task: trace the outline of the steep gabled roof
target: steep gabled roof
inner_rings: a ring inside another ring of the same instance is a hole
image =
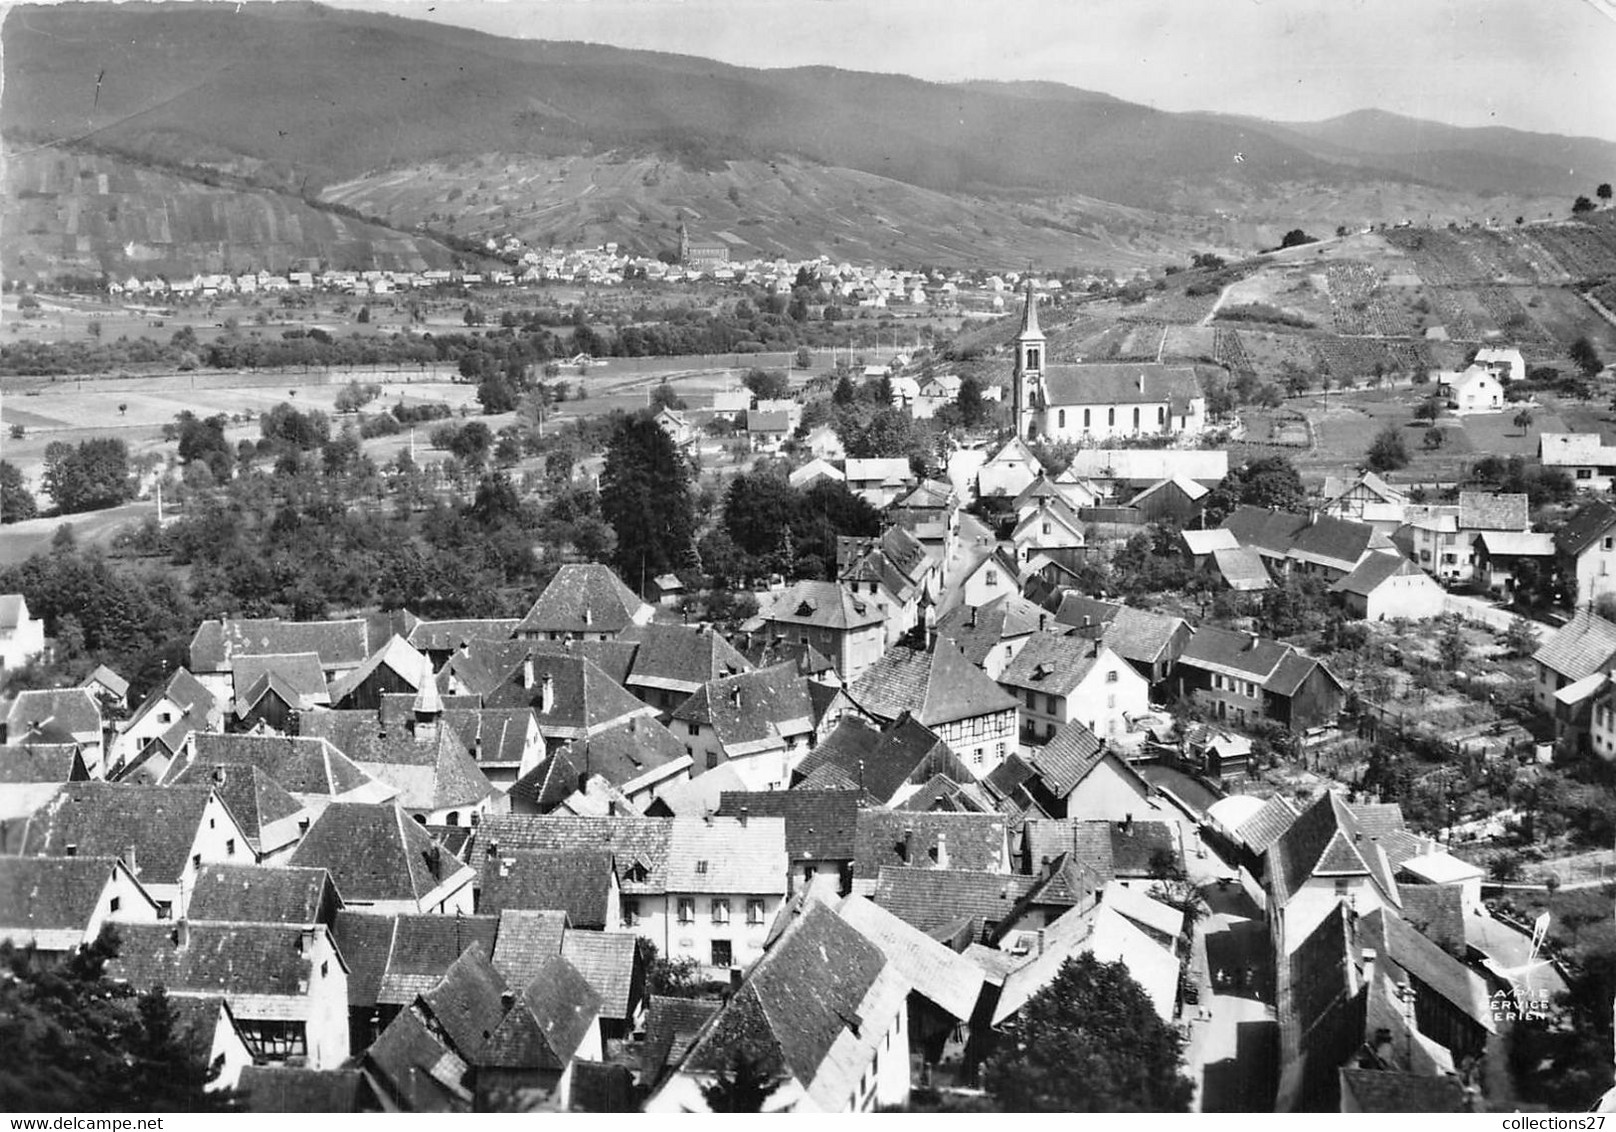
[[[818,718],[810,696],[810,683],[790,664],[784,664],[709,681],[673,712],[673,719],[711,726],[731,755],[783,744],[782,736],[812,731]]]
[[[860,1007],[887,964],[880,950],[843,919],[818,901],[810,901],[751,970],[737,993],[696,1041],[685,1062],[686,1069],[698,1072],[727,1071],[738,1054],[760,1059],[765,1073],[795,1079],[807,1088],[818,1074],[843,1033],[861,1026]]]
[[[210,785],[224,802],[255,849],[264,852],[261,840],[263,829],[270,824],[305,812],[306,808],[265,771],[251,764],[191,763],[173,781],[174,785]]]
[[[1577,681],[1609,669],[1616,658],[1616,622],[1607,621],[1586,606],[1578,609],[1571,620],[1546,638],[1533,657],[1534,661],[1572,682]]]
[[[1044,632],[1033,635],[1000,674],[998,681],[1001,686],[1036,690],[1059,696],[1069,696],[1108,655],[1114,657],[1100,642],[1086,636],[1049,632]]]
[[[794,771],[795,786],[809,786],[826,771],[834,768],[847,783],[882,803],[894,797],[904,784],[921,784],[940,773],[964,783],[975,778],[937,733],[907,715],[877,731],[858,717],[844,716],[832,733],[806,754]]]
[[[99,738],[102,722],[99,702],[91,691],[83,688],[38,689],[18,692],[7,716],[10,742],[72,742],[77,735],[93,733]]]
[[[693,1042],[707,1024],[725,1004],[719,1000],[658,996],[649,996],[645,1027],[646,1033],[639,1061],[643,1085],[654,1090],[663,1080],[669,1068],[681,1063]]]
[[[913,989],[962,1023],[970,1020],[980,997],[984,981],[981,968],[877,904],[860,896],[847,896],[836,907],[837,914],[855,928],[861,936],[879,948],[889,963],[893,964]]]
[[[1300,814],[1268,851],[1268,875],[1274,898],[1282,907],[1313,876],[1362,876],[1374,883],[1388,903],[1398,904],[1398,889],[1377,837],[1365,829],[1354,812],[1337,793],[1325,793]],[[1391,824],[1370,812],[1370,825],[1389,833]]]
[[[404,639],[417,650],[436,652],[457,650],[473,640],[484,639],[503,641],[509,639],[518,623],[517,618],[505,619],[473,619],[430,621],[419,621],[411,628]]]
[[[206,864],[197,874],[186,914],[194,921],[277,923],[312,925],[341,906],[328,872],[324,869]]]
[[[883,605],[864,596],[853,594],[848,586],[838,582],[820,581],[800,581],[774,596],[759,614],[766,622],[819,627],[842,631],[853,630],[884,622],[887,614]]]
[[[337,798],[367,790],[380,796],[392,793],[330,743],[320,738],[265,735],[200,733],[195,736],[193,757],[175,765],[165,778],[164,784],[199,775],[196,768],[217,765],[246,764],[256,766],[291,794]]]
[[[525,987],[536,977],[544,959],[550,955],[559,954],[568,928],[567,912],[556,910],[505,909],[500,913],[493,957],[494,966],[511,985]]]
[[[474,943],[452,962],[437,984],[420,995],[420,1003],[428,1010],[434,1023],[443,1030],[454,1050],[469,1061],[474,1060],[488,1039],[490,1029],[503,1011],[502,997],[508,989],[506,981],[492,963],[485,948]]]
[[[998,874],[1004,869],[1008,846],[1007,818],[998,814],[893,811],[863,808],[857,814],[855,876],[864,879],[874,878],[885,867],[931,867],[941,871],[975,871]]]
[[[627,629],[621,639],[638,645],[626,680],[628,686],[688,691],[705,682],[751,670],[754,666],[720,634],[712,630],[680,625],[644,625]]]
[[[124,866],[113,856],[48,857],[0,856],[0,935],[20,947],[33,943],[46,950],[71,950],[84,941],[84,936],[116,871]]]
[[[335,707],[341,708],[346,700],[366,681],[383,668],[389,669],[409,687],[417,689],[432,680],[432,666],[427,657],[395,633],[382,647],[372,654],[357,668],[336,680],[330,687],[330,702]]]
[[[625,932],[585,931],[570,929],[564,932],[560,953],[584,978],[599,997],[601,1017],[622,1021],[629,1020],[636,989],[636,967],[638,960],[639,939],[634,933]]]
[[[790,870],[784,818],[766,817],[750,819],[675,817],[671,822],[672,827],[667,858],[667,884],[669,892],[729,894],[736,893],[784,895]]]
[[[1204,625],[1197,628],[1191,636],[1180,658],[1180,663],[1233,675],[1263,683],[1274,675],[1280,663],[1292,650],[1290,645],[1249,634]]]
[[[1582,505],[1578,510],[1555,535],[1556,546],[1563,553],[1574,556],[1580,555],[1597,541],[1607,536],[1616,525],[1616,507],[1600,500],[1592,500]]]
[[[302,997],[308,993],[313,973],[313,951],[302,946],[305,929],[294,924],[190,923],[182,933],[169,924],[119,924],[121,947],[118,957],[107,964],[107,977],[144,990],[160,984],[173,993],[206,993],[230,997],[255,996]]]
[[[968,660],[958,646],[945,638],[937,638],[925,649],[902,644],[893,647],[855,681],[848,693],[855,703],[877,718],[894,721],[906,712],[928,728],[966,719],[1015,709],[1015,699]]]
[[[353,667],[363,662],[369,652],[366,622],[359,618],[337,621],[293,622],[276,619],[231,619],[202,621],[193,637],[190,646],[190,669],[201,672],[229,672],[232,657],[313,652],[319,655],[321,664],[328,669]]]
[[[643,618],[644,603],[618,577],[609,567],[602,564],[563,564],[516,627],[516,633],[618,633]]]
[[[683,745],[673,733],[655,717],[635,716],[599,731],[586,738],[573,740],[568,749],[571,764],[579,774],[600,776],[615,786],[622,787],[647,774],[689,757]]]
[[[248,693],[267,678],[273,681],[283,698],[294,708],[330,704],[331,698],[320,657],[312,652],[294,654],[256,654],[231,657],[227,662],[232,675],[232,685],[239,703],[247,701]],[[237,714],[246,714],[239,705]]]
[[[1002,923],[1011,917],[1019,902],[1040,884],[1039,877],[951,870],[883,866],[879,871],[875,891],[871,898],[875,903],[921,931],[936,936],[939,929],[963,920]]]
[[[516,1003],[496,1027],[476,1059],[476,1064],[483,1067],[562,1070],[569,1064],[600,1013],[601,999],[576,967],[559,953],[545,958],[532,981],[521,992]]]
[[[422,737],[408,728],[383,729],[372,711],[334,711],[309,714],[305,719],[304,733],[329,739],[363,771],[397,790],[397,803],[416,810],[437,810],[475,803],[495,792],[493,787],[452,728],[439,725]]]
[[[95,781],[66,783],[51,800],[28,820],[23,837],[22,856],[123,856],[133,848],[136,857],[132,872],[145,884],[177,882],[184,873],[213,791],[208,786],[124,786]]]
[[[317,819],[292,854],[288,864],[327,869],[346,901],[363,903],[404,900],[417,901],[467,868],[436,844],[428,833],[398,806],[332,802]]]
[[[482,820],[470,864],[480,872],[489,853],[522,850],[571,851],[581,849],[606,849],[612,852],[624,895],[659,895],[667,891],[668,862],[673,820],[638,816],[592,817],[512,815],[490,815]]]
[[[507,850],[501,847],[498,855],[485,858],[480,877],[478,909],[496,914],[506,910],[560,910],[567,913],[570,923],[584,929],[603,930],[614,920],[616,911],[611,905],[613,874],[613,854],[600,850],[581,850],[554,852]]]
[[[784,820],[786,849],[790,860],[852,860],[855,854],[855,836],[859,799],[854,791],[792,789],[783,791],[723,792],[716,816],[734,818],[746,813],[750,817],[776,817]]]
[[[1419,567],[1406,559],[1386,554],[1374,554],[1368,556],[1353,570],[1330,587],[1331,593],[1349,593],[1362,596],[1370,596],[1382,585],[1394,577],[1428,577]]]
[[[1524,493],[1460,492],[1458,526],[1464,530],[1486,530],[1524,532],[1529,528],[1529,497]]]
[[[1157,363],[1057,363],[1046,366],[1044,382],[1048,402],[1050,406],[1172,403],[1175,413],[1187,412],[1188,402],[1202,396],[1195,366],[1170,366]]]
[[[498,918],[490,915],[447,915],[436,913],[398,915],[395,919],[383,968],[376,990],[376,1002],[385,1005],[409,1005],[419,995],[435,987],[454,962],[474,947],[486,954],[492,952],[499,924]]]
[[[0,785],[80,781],[88,778],[78,746],[71,743],[57,744],[29,744],[0,746]]]
[[[375,1103],[372,1091],[360,1069],[317,1069],[276,1065],[247,1065],[242,1067],[236,1086],[246,1111],[257,1113],[303,1114],[308,1113],[354,1113],[370,1109]]]
[[[1004,642],[1026,636],[1036,631],[1049,620],[1049,615],[1033,602],[1018,594],[1006,594],[979,607],[958,605],[938,620],[935,630],[939,637],[953,640],[972,664],[981,667],[992,651]]]
[[[1028,759],[1042,781],[1056,798],[1065,798],[1098,766],[1108,757],[1108,752],[1091,730],[1079,721],[1073,720],[1062,725],[1045,745],[1031,748]],[[1123,774],[1137,783],[1142,793],[1148,791],[1148,787],[1124,760],[1114,755],[1110,756]]]

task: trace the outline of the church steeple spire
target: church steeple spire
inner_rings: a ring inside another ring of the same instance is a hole
[[[1015,340],[1015,361],[1012,382],[1012,412],[1017,436],[1027,440],[1036,434],[1038,427],[1037,412],[1043,408],[1043,367],[1046,339],[1039,326],[1032,280],[1029,272],[1022,323]]]

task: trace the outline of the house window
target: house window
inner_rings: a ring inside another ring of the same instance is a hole
[[[986,573],[985,577],[987,585],[998,585],[998,570],[990,568]]]
[[[320,976],[323,978],[328,977],[329,973],[329,961],[322,961],[320,969]]]
[[[713,940],[711,946],[711,965],[715,967],[729,967],[733,965],[733,957],[731,941],[726,940]]]
[[[121,903],[121,897],[114,895],[110,900],[109,912],[115,914],[120,911]]]
[[[756,926],[763,925],[764,919],[765,902],[760,899],[748,899],[746,905],[747,921],[749,925]]]
[[[1083,414],[1083,427],[1086,432],[1091,426],[1091,410],[1087,409],[1084,409]]]
[[[1585,469],[1577,469],[1575,478],[1581,480],[1592,479],[1592,470],[1583,468]]]
[[[1616,548],[1616,538],[1606,537],[1603,541],[1603,549],[1609,551]]]
[[[694,923],[695,913],[695,902],[693,898],[679,898],[677,908],[678,922],[682,925],[689,925]]]
[[[624,898],[621,903],[621,920],[624,927],[635,927],[639,925],[640,919],[640,903],[638,899],[630,899]]]
[[[1108,426],[1114,427],[1115,425],[1116,409],[1113,407],[1108,410]]]
[[[1058,714],[1058,698],[1053,695],[1046,695],[1046,714],[1053,715]]]
[[[1347,896],[1348,892],[1349,879],[1342,877],[1337,877],[1334,883],[1334,892],[1337,897]]]
[[[226,852],[229,857],[235,855],[235,840],[232,838],[226,840]]]
[[[706,755],[706,769],[710,770],[716,768],[718,764],[718,755],[716,751],[708,751]]]
[[[166,920],[172,918],[172,902],[166,901],[159,901],[157,906],[158,916],[158,920]]]
[[[1066,426],[1066,411],[1062,409],[1058,411],[1058,427],[1064,429]]]
[[[1001,741],[996,744],[996,757],[1001,760],[1005,758],[1006,754],[1006,746],[1005,742]]]
[[[698,723],[689,723],[689,734],[693,737],[698,737],[701,733],[701,725]]]
[[[1139,428],[1141,423],[1141,412],[1140,408],[1136,407],[1132,410],[1133,427],[1136,432]]]
[[[1106,673],[1106,682],[1109,684],[1114,684],[1118,682],[1119,676],[1117,670],[1111,670]]]
[[[705,875],[708,873],[709,863],[706,859],[696,861],[696,871],[698,875]]]
[[[257,1059],[268,1061],[284,1061],[307,1057],[306,1027],[304,1021],[264,1020],[250,1020],[238,1018],[237,1024],[248,1047]]]
[[[1031,347],[1027,350],[1026,359],[1026,368],[1029,370],[1036,370],[1040,368],[1041,353],[1039,349],[1035,347]]]
[[[981,747],[974,748],[973,757],[973,765],[981,766],[983,760],[983,751]]]
[[[200,854],[193,854],[192,859],[192,867],[199,870],[201,866],[201,859]]]
[[[711,922],[715,925],[724,925],[729,923],[730,911],[730,903],[728,899],[719,898],[711,901],[710,906]]]
[[[1164,406],[1158,408],[1158,424],[1165,427],[1167,419],[1166,408]]]

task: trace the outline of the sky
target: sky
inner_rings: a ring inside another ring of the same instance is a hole
[[[1616,140],[1616,0],[326,0],[335,4],[448,22],[510,37],[581,41],[696,55],[756,68],[819,65],[906,74],[937,81],[979,79],[1056,81],[1168,110],[1210,110],[1305,122],[1370,107],[1463,126],[1496,126]]]

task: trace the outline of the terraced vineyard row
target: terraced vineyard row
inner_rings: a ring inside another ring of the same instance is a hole
[[[1579,222],[1503,230],[1479,229],[1447,230],[1396,230],[1386,233],[1389,243],[1410,254],[1423,281],[1437,286],[1510,280],[1557,285],[1573,280],[1616,275],[1616,226],[1604,220],[1591,223]]]
[[[1241,341],[1239,333],[1232,329],[1217,327],[1214,333],[1214,357],[1221,364],[1227,366],[1236,377],[1247,376],[1255,378],[1256,370]]]
[[[1554,340],[1509,291],[1499,287],[1489,287],[1478,290],[1478,297],[1494,320],[1495,325],[1519,345],[1550,347],[1554,346]]]
[[[1322,336],[1311,342],[1318,370],[1340,384],[1355,384],[1372,380],[1378,370],[1383,375],[1408,375],[1428,367],[1431,359],[1421,343],[1413,342],[1385,341],[1371,339]]]

